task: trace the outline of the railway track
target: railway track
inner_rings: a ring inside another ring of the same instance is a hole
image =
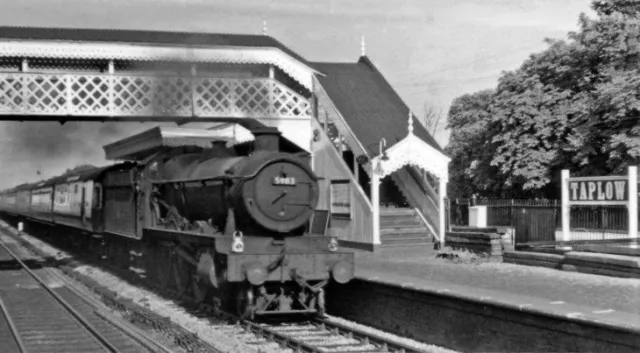
[[[86,353],[101,352],[119,352],[123,353],[154,352],[163,351],[160,347],[145,341],[135,334],[117,326],[106,314],[98,312],[81,297],[48,274],[45,268],[30,268],[19,255],[25,253],[16,242],[10,242],[10,238],[0,236],[0,259],[6,268],[0,272],[0,352],[44,352]],[[7,270],[7,265],[12,263],[15,267]]]
[[[190,307],[193,315],[200,317],[216,318],[228,323],[223,325],[212,325],[212,329],[231,332],[238,332],[238,326],[255,337],[246,344],[256,346],[269,342],[275,342],[283,348],[288,348],[296,352],[354,352],[358,353],[373,352],[393,352],[397,353],[426,352],[392,339],[387,338],[365,331],[332,322],[327,319],[303,317],[299,317],[295,320],[287,320],[263,322],[243,320],[236,316],[222,310],[218,306],[206,304],[196,305],[195,299],[188,296],[176,290],[159,286],[157,282],[150,278],[142,278],[134,272],[123,269],[116,264],[102,261],[96,262],[96,257],[86,256],[88,254],[74,254],[78,259],[106,269],[126,281],[138,284],[161,295],[165,298],[182,302],[185,307]],[[62,265],[62,270],[98,293],[106,289],[101,288],[92,280],[86,279],[69,269],[65,269]],[[40,251],[29,245],[35,252]]]
[[[275,341],[298,352],[324,353],[329,352],[352,352],[363,353],[390,352],[399,353],[422,352],[411,347],[368,333],[321,319],[312,319],[299,323],[264,324],[253,322],[245,322],[244,324],[247,330]]]

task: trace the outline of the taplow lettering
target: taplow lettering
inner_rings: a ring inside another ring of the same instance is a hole
[[[573,181],[569,183],[570,191],[570,201],[626,201],[627,180],[606,180],[604,181]]]

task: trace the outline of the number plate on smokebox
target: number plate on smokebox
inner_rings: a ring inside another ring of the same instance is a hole
[[[288,177],[276,176],[275,178],[274,176],[273,183],[275,185],[281,185],[292,186],[296,185],[296,181],[295,177]]]

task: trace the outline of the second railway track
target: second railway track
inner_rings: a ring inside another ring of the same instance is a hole
[[[146,342],[137,340],[132,333],[124,331],[110,322],[107,318],[74,292],[50,275],[45,268],[32,269],[23,260],[26,253],[11,238],[0,235],[0,259],[3,268],[0,272],[0,307],[2,315],[0,319],[0,351],[22,353],[62,352],[67,353],[120,352],[124,353],[153,352],[162,350]],[[29,262],[37,260],[31,257]]]

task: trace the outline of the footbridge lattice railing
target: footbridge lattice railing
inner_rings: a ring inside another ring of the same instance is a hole
[[[86,74],[0,73],[0,115],[107,116],[165,116],[188,117],[256,117],[286,118],[305,117],[311,116],[311,104],[306,98],[274,79],[266,78],[236,78],[114,75]]]

